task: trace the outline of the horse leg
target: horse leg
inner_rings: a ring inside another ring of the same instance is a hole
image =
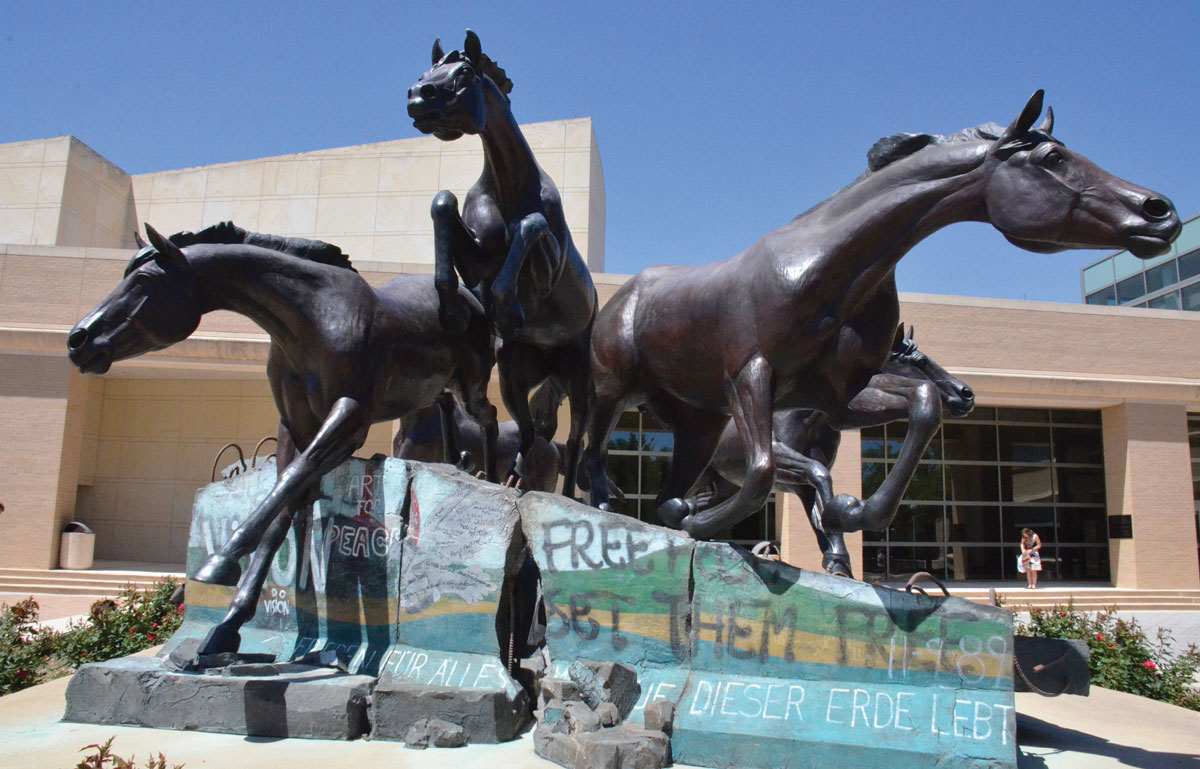
[[[608,440],[626,404],[625,399],[597,387],[591,397],[591,406],[588,421],[588,438],[585,456],[588,476],[590,500],[592,506],[604,510],[611,510],[610,504],[609,481],[606,468],[608,448]]]
[[[497,361],[502,399],[509,413],[517,424],[519,431],[519,443],[517,452],[505,478],[505,485],[515,486],[519,485],[524,460],[532,448],[536,437],[527,396],[533,386],[546,377],[539,350],[517,343],[503,343],[497,353]]]
[[[281,511],[298,500],[308,485],[349,457],[365,441],[367,426],[361,406],[352,398],[340,398],[333,406],[311,443],[284,469],[280,470],[277,482],[271,491],[219,551],[209,556],[192,577],[194,581],[231,586],[236,585],[241,571],[237,561],[257,547],[268,527]]]
[[[464,409],[474,422],[479,425],[483,433],[482,459],[484,476],[490,482],[498,482],[498,474],[496,469],[498,432],[497,411],[487,398],[486,391],[486,380],[485,382],[472,386],[464,386],[461,393],[463,401]]]
[[[851,561],[842,532],[824,532],[818,524],[820,517],[819,505],[824,506],[813,486],[802,486],[792,489],[799,497],[809,516],[809,522],[823,556],[822,567],[828,574],[852,577]],[[804,442],[809,444],[805,453],[828,469],[832,467],[840,443],[841,433],[829,424],[827,417],[818,413],[808,421],[807,434],[812,437]],[[789,441],[789,445],[799,449],[801,445]],[[781,485],[777,479],[777,486]]]
[[[443,461],[462,470],[468,470],[471,463],[471,457],[469,452],[460,450],[459,433],[455,414],[456,406],[453,394],[445,390],[435,399],[438,407],[443,448]]]
[[[469,308],[458,294],[459,276],[460,272],[469,289],[479,281],[474,265],[484,262],[483,253],[474,236],[463,221],[459,213],[457,197],[447,189],[435,195],[431,208],[434,236],[434,265],[435,285],[439,298],[439,320],[443,329],[451,334],[464,331],[470,319]]]
[[[563,488],[562,494],[574,499],[576,482],[581,464],[584,433],[587,428],[589,412],[592,406],[594,388],[589,363],[590,333],[585,333],[570,353],[562,355],[558,358],[560,377],[564,380],[570,404],[570,429],[566,447]]]
[[[524,311],[517,299],[520,275],[525,264],[529,263],[530,288],[534,297],[541,298],[548,296],[563,263],[561,245],[552,233],[544,216],[539,212],[525,217],[515,229],[510,247],[504,264],[492,284],[492,290],[494,319],[504,338],[524,325],[525,320]]]
[[[686,514],[679,526],[697,539],[709,538],[737,523],[763,506],[772,488],[775,474],[775,463],[772,444],[773,371],[769,363],[760,355],[756,355],[738,372],[736,379],[726,375],[725,388],[732,415],[745,452],[745,482],[733,497],[709,509]],[[688,504],[683,500],[669,500],[666,506],[679,510]],[[677,457],[680,445],[677,437],[676,452]],[[711,457],[711,450],[704,463]]]
[[[673,429],[674,449],[667,478],[655,501],[658,518],[665,525],[675,528],[683,528],[684,521],[708,504],[712,504],[715,498],[709,494],[693,498],[687,497],[711,462],[729,419],[726,415],[702,411],[671,398],[655,397],[650,400],[651,411]]]
[[[849,498],[850,504],[840,504],[847,495],[839,495],[834,506],[827,504],[820,514],[821,524],[825,531],[885,530],[898,510],[899,502],[931,440],[941,424],[941,400],[936,386],[927,380],[919,380],[887,374],[876,374],[868,386],[858,393],[835,420],[837,427],[855,427],[876,425],[907,417],[909,428],[898,459],[877,491],[867,500],[859,502]]]
[[[294,516],[305,502],[301,500],[288,506],[270,525],[252,557],[246,577],[231,604],[223,620],[210,631],[200,645],[198,654],[211,654],[236,651],[240,645],[240,636],[238,629],[253,616],[257,605],[257,598],[276,552],[286,537]],[[276,462],[280,472],[294,461],[297,454],[297,448],[288,428],[281,422],[278,428]]]

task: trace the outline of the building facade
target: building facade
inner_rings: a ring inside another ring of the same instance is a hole
[[[1086,267],[1081,271],[1081,285],[1084,303],[1111,307],[1117,305],[1158,309],[1200,311],[1200,216],[1196,216],[1184,223],[1182,232],[1169,253],[1144,261],[1125,251],[1117,252]]]
[[[83,520],[97,532],[97,558],[182,565],[194,492],[235,458],[221,447],[236,442],[248,453],[278,426],[264,371],[268,337],[244,317],[211,313],[190,339],[163,351],[118,364],[104,377],[81,377],[65,359],[66,332],[116,285],[132,252],[134,227],[145,220],[162,232],[195,229],[229,218],[246,229],[332,241],[348,252],[365,280],[376,286],[399,274],[431,272],[432,242],[428,203],[440,188],[464,194],[483,164],[478,141],[421,138],[131,177],[72,137],[0,145],[0,424],[6,433],[0,444],[0,566],[51,567],[57,563],[59,533],[69,520]],[[956,580],[1010,580],[1016,554],[1014,531],[1032,525],[1046,541],[1048,570],[1059,579],[1132,587],[1200,587],[1196,513],[1200,472],[1200,355],[1200,314],[1173,311],[904,294],[900,317],[917,328],[920,348],[974,388],[978,406],[966,419],[945,421],[890,531],[848,537],[855,573],[886,580],[925,570]],[[628,277],[604,273],[604,181],[590,119],[524,125],[539,161],[560,184],[569,225],[592,271],[603,303]],[[670,460],[672,436],[647,413],[624,414],[610,445],[610,469],[627,496],[622,512],[654,521],[653,500]],[[778,493],[761,512],[725,534],[736,542],[776,539],[787,561],[819,569],[820,560],[806,514],[796,497]],[[889,470],[905,425],[845,432],[834,472],[835,489],[860,496],[871,492]],[[361,454],[389,452],[393,425],[373,427]],[[1171,256],[1178,271],[1191,250],[1181,246]],[[1200,235],[1192,220],[1184,237]]]

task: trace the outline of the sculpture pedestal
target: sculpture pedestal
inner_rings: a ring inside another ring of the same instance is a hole
[[[507,672],[529,638],[529,587],[539,578],[546,615],[544,677],[533,664],[520,681],[564,697],[572,686],[602,700],[575,662],[624,663],[619,714],[579,738],[639,755],[628,738],[648,722],[646,706],[664,700],[674,705],[669,752],[680,763],[732,769],[789,766],[1014,768],[1016,761],[1011,612],[958,599],[912,594],[761,560],[741,548],[706,542],[545,493],[519,494],[447,468],[380,458],[351,461],[324,478],[310,524],[298,524],[276,561],[255,616],[242,630],[242,653],[264,655],[275,663],[212,669],[212,675],[171,671],[161,659],[129,658],[79,669],[68,692],[67,719],[262,735],[350,738],[366,732],[379,739],[403,740],[420,720],[457,725],[468,742],[498,742],[517,737],[532,721],[532,694]],[[243,474],[198,493],[189,559],[193,570],[272,485],[273,473]],[[188,582],[186,622],[165,648],[179,658],[220,619],[233,589]],[[315,657],[343,661],[348,673],[286,664],[312,652],[336,652]]]

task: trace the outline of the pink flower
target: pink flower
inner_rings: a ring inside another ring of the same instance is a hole
[[[1156,663],[1151,660],[1147,660],[1142,664],[1145,668],[1151,671],[1155,671],[1157,667]]]
[[[185,612],[185,606],[186,605],[182,604],[178,606],[177,612],[181,614]]]
[[[1096,639],[1101,641],[1104,640],[1104,635],[1101,633],[1096,633],[1095,636]]]
[[[152,633],[148,633],[147,636],[149,640],[155,640],[156,636]]]
[[[22,680],[27,680],[31,675],[29,671],[23,669],[18,671],[17,676]]]

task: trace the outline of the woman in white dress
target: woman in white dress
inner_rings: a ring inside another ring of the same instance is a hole
[[[1036,589],[1037,585],[1038,574],[1042,569],[1040,550],[1042,543],[1038,535],[1031,528],[1023,528],[1020,545],[1021,553],[1018,559],[1018,570],[1026,575],[1027,589]]]

